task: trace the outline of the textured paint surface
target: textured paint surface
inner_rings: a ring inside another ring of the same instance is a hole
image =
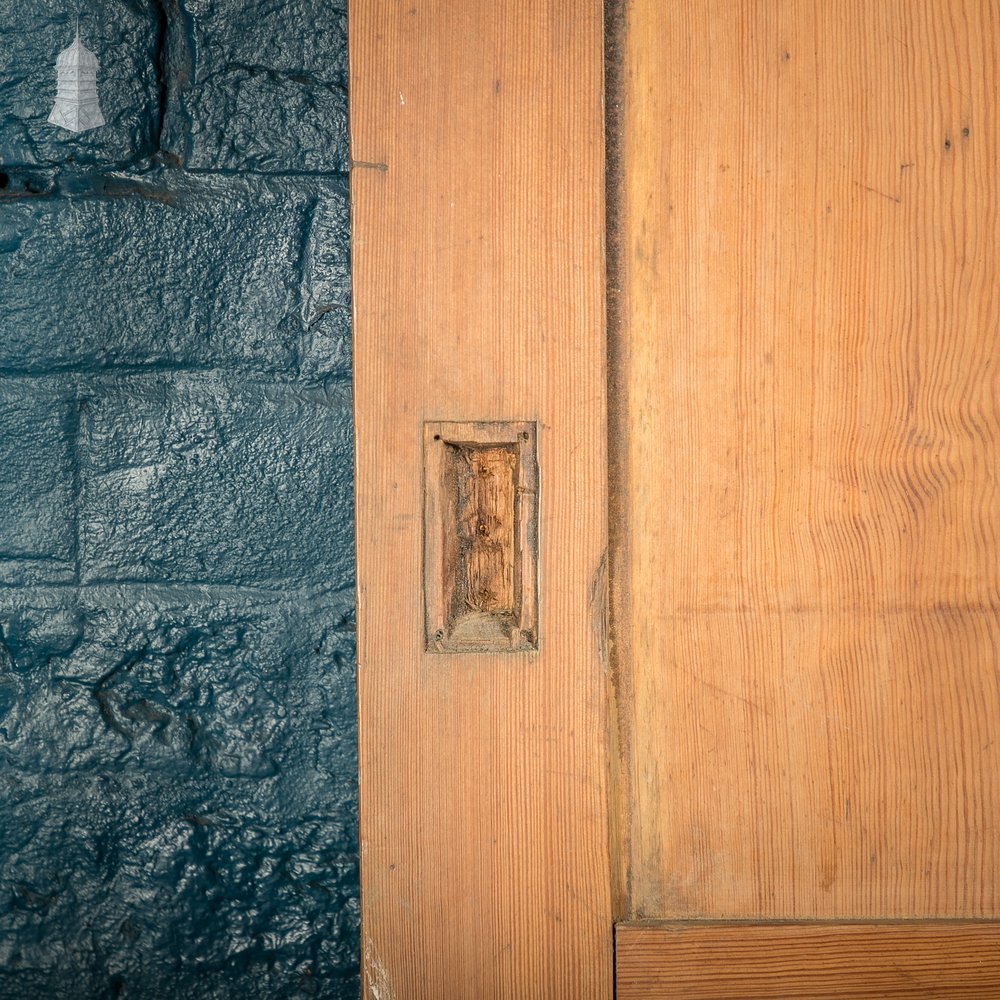
[[[358,890],[346,98],[346,19],[342,4],[295,0],[106,0],[81,6],[82,38],[101,57],[100,96],[108,126],[76,137],[46,124],[55,86],[54,55],[71,40],[73,7],[55,0],[0,1],[0,525],[0,999],[347,998],[358,995]]]

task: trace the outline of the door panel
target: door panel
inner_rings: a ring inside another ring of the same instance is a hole
[[[616,239],[612,437],[614,500],[612,575],[619,753],[616,796],[620,918],[992,918],[1000,915],[1000,597],[998,185],[997,111],[1000,5],[989,0],[749,0],[689,3],[635,0],[625,7],[620,70]]]

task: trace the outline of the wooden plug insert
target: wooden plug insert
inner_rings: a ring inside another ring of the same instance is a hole
[[[425,466],[424,582],[427,652],[446,653],[473,651],[498,652],[537,650],[537,509],[538,481],[535,423],[526,422],[468,423],[432,422],[425,424],[424,442]]]

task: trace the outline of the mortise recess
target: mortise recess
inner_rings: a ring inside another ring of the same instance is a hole
[[[527,422],[452,423],[430,422],[424,425],[425,486],[424,553],[425,643],[428,652],[498,651],[535,650],[538,646],[537,599],[537,504],[538,482],[535,423]]]

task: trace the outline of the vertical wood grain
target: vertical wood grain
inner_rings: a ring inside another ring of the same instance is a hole
[[[622,283],[616,352],[624,409],[616,431],[624,471],[619,585],[630,600],[617,610],[622,771],[616,798],[623,850],[621,915],[645,917],[999,917],[1000,911],[1000,306],[999,5],[993,0],[704,0],[695,4],[632,0],[624,24],[620,142],[623,182],[616,214]]]
[[[465,585],[464,604],[478,612],[514,614],[515,489],[514,474],[517,458],[513,447],[494,447],[474,449],[449,449],[459,500],[457,531],[463,551],[463,563],[459,575]]]
[[[610,997],[611,932],[607,827],[605,675],[588,599],[606,547],[606,417],[603,264],[602,6],[594,0],[500,0],[496,2],[351,0],[350,23],[355,374],[363,957],[366,996],[373,998]],[[539,476],[539,651],[501,654],[425,654],[421,565],[423,423],[430,421],[536,421]]]

